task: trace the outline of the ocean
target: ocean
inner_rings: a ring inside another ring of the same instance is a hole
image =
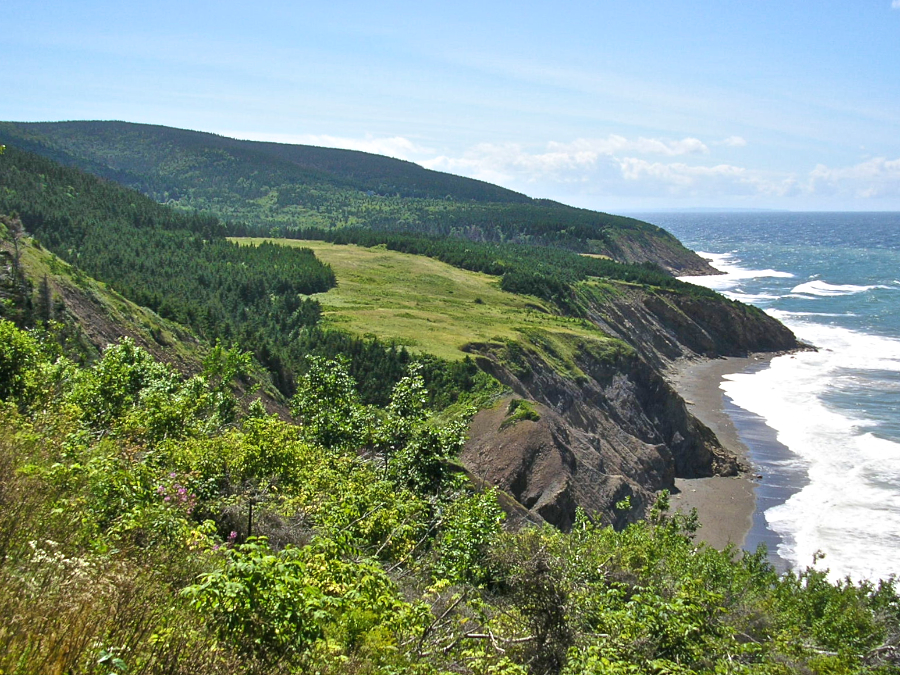
[[[832,578],[877,579],[900,573],[900,213],[823,213],[757,212],[749,213],[655,213],[636,216],[667,229],[726,275],[686,279],[759,307],[791,328],[799,339],[815,346],[817,350],[776,357],[770,364],[727,377],[723,383],[726,405],[761,477],[757,491],[757,513],[746,547],[765,542],[777,567],[801,568],[811,565],[819,552],[825,556],[816,567],[829,569]]]

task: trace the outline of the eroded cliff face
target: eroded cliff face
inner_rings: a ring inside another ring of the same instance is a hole
[[[508,398],[475,416],[461,459],[471,472],[510,494],[535,517],[567,530],[573,523],[577,506],[604,523],[620,526],[643,515],[659,490],[674,488],[674,479],[735,474],[742,468],[722,447],[712,432],[688,412],[684,403],[661,373],[677,359],[738,355],[756,351],[788,350],[798,346],[794,337],[785,327],[754,309],[724,301],[656,293],[634,288],[611,298],[597,298],[589,304],[591,321],[630,346],[617,350],[597,349],[586,341],[578,345],[573,359],[579,373],[563,372],[534,350],[499,342],[469,345],[480,366],[532,405],[539,419],[520,419],[510,414]],[[617,510],[614,505],[625,497],[631,497],[631,511]]]
[[[636,287],[619,286],[613,294],[586,283],[581,289],[589,320],[609,335],[619,338],[633,347],[645,361],[661,372],[679,359],[703,357],[744,356],[754,352],[774,352],[798,348],[797,339],[789,329],[757,308],[723,299],[695,296],[664,290],[647,291]]]
[[[686,247],[672,234],[659,227],[644,223],[629,229],[624,228],[618,232],[607,237],[607,247],[604,252],[612,258],[620,262],[635,263],[652,262],[676,276],[691,275],[707,275],[720,274],[708,261]]]

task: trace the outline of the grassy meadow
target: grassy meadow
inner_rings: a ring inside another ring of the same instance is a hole
[[[339,245],[318,241],[278,239],[280,244],[310,248],[321,261],[330,265],[339,281],[334,289],[314,296],[322,305],[324,325],[360,335],[373,335],[385,341],[394,341],[414,351],[428,353],[450,360],[464,358],[463,348],[467,343],[520,341],[553,343],[565,352],[563,344],[580,339],[605,342],[611,338],[584,321],[556,315],[550,303],[537,298],[501,291],[497,277],[460,269],[432,259],[388,250],[382,247],[366,248],[353,245]],[[234,239],[245,244],[256,244],[267,240],[258,238]]]

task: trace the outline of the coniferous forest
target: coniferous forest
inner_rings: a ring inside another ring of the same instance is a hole
[[[401,377],[411,359],[406,350],[369,339],[315,329],[321,308],[309,295],[325,291],[336,283],[333,272],[308,250],[263,243],[259,246],[243,246],[227,240],[228,227],[215,216],[189,213],[163,206],[120,185],[11,147],[0,158],[0,213],[16,213],[26,230],[44,246],[86,274],[106,282],[133,302],[151,308],[162,316],[191,327],[203,338],[239,344],[251,351],[270,372],[277,387],[288,396],[294,391],[294,373],[303,369],[304,356],[311,353],[333,358],[340,353],[350,358],[351,372],[357,377],[366,400],[385,402],[392,386]],[[472,383],[473,364],[448,364],[427,358],[426,377],[436,397],[451,400]]]

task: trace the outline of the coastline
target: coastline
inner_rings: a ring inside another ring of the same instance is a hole
[[[753,467],[749,449],[740,438],[739,432],[728,412],[724,395],[720,385],[726,375],[743,372],[754,367],[764,366],[778,354],[760,354],[747,357],[731,357],[681,362],[670,372],[668,380],[684,400],[690,412],[713,431],[724,448],[734,455],[746,469],[737,476],[688,479],[675,479],[677,492],[672,495],[670,501],[673,510],[687,512],[696,507],[701,526],[696,538],[720,550],[729,544],[739,547],[744,546],[754,525],[757,501]]]

